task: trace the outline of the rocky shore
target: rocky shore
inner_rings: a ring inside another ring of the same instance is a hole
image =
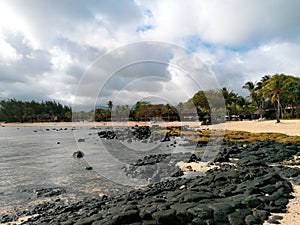
[[[197,163],[201,160],[203,152],[191,153],[161,154],[145,156],[128,167],[121,168],[127,176],[152,181],[148,186],[116,195],[104,196],[68,204],[59,199],[61,190],[39,190],[40,195],[56,195],[55,200],[40,204],[25,211],[19,212],[13,215],[0,215],[0,223],[8,223],[22,217],[32,216],[21,224],[93,225],[114,225],[129,224],[144,225],[148,224],[177,225],[256,225],[263,224],[265,220],[275,224],[279,224],[281,217],[270,217],[271,213],[279,213],[286,212],[286,206],[292,197],[292,183],[300,185],[300,169],[293,166],[299,164],[300,148],[300,143],[281,143],[273,141],[245,142],[233,142],[222,140],[221,148],[215,160],[211,163],[216,167],[203,174],[198,172],[188,171],[194,176],[187,176],[186,172],[181,171],[177,165],[180,161]],[[149,136],[149,129],[142,128],[145,132],[145,136],[140,133],[135,137],[142,141]],[[100,133],[103,137],[107,138],[106,133]]]

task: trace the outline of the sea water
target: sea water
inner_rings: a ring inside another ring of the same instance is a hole
[[[118,187],[113,183],[103,177],[96,171],[89,171],[84,168],[90,165],[85,160],[73,158],[72,155],[75,151],[81,150],[76,139],[78,135],[85,140],[86,149],[89,149],[89,145],[94,147],[96,146],[99,151],[100,145],[97,145],[96,136],[95,132],[90,132],[89,127],[76,128],[76,133],[74,133],[74,128],[70,127],[0,127],[0,169],[1,173],[0,186],[0,207],[19,205],[31,201],[34,196],[34,189],[51,188],[57,187],[67,190],[67,193],[76,197],[83,196],[87,194],[95,194],[103,192],[108,189],[112,190]],[[101,151],[96,152],[99,155]]]
[[[37,200],[34,190],[44,188],[60,188],[66,190],[65,197],[68,198],[81,199],[88,196],[97,196],[108,193],[108,194],[117,193],[137,186],[146,184],[145,181],[138,181],[130,179],[123,174],[121,169],[123,165],[128,165],[138,159],[150,154],[169,153],[175,150],[169,147],[167,143],[155,142],[157,143],[146,144],[138,142],[134,144],[115,140],[103,140],[99,138],[97,132],[102,129],[111,129],[103,127],[61,127],[57,126],[45,127],[21,126],[15,127],[4,126],[0,127],[0,169],[1,173],[0,186],[0,208],[8,206],[19,206]],[[77,159],[72,156],[74,152],[80,150],[85,154],[83,159]],[[183,148],[179,151],[189,151],[189,149]],[[92,167],[92,170],[86,170],[85,167]]]

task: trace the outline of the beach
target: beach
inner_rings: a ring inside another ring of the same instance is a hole
[[[115,195],[103,195],[96,198],[90,198],[70,204],[65,205],[60,199],[59,194],[51,201],[43,203],[24,213],[18,214],[18,218],[24,218],[30,216],[36,216],[23,223],[28,225],[53,224],[86,224],[99,225],[109,224],[113,225],[126,224],[156,224],[160,225],[213,224],[228,225],[243,224],[261,224],[265,221],[280,223],[278,212],[284,213],[287,207],[290,213],[279,214],[290,218],[284,218],[285,224],[294,224],[298,215],[297,209],[293,208],[296,198],[292,199],[292,187],[287,177],[293,178],[296,171],[285,167],[275,166],[268,166],[272,162],[280,162],[289,155],[293,155],[300,146],[298,143],[292,144],[265,141],[245,144],[241,143],[228,143],[222,147],[215,163],[218,167],[212,168],[203,175],[194,176],[197,172],[192,171],[200,155],[188,154],[161,154],[143,157],[128,167],[125,172],[133,178],[147,178],[149,169],[154,167],[158,169],[161,176],[167,171],[174,172],[174,168],[170,171],[164,162],[168,164],[176,159],[180,161],[187,156],[192,168],[186,167],[188,174],[184,174],[185,178],[179,173],[174,174],[177,178],[158,181],[143,187],[137,188]],[[237,159],[233,165],[223,161],[234,156]],[[275,157],[273,149],[279,152]],[[202,164],[203,170],[206,164]],[[260,157],[262,152],[264,157]]]
[[[95,122],[69,123],[10,123],[8,124],[2,123],[1,126],[6,127],[41,127],[41,130],[47,127],[99,127],[124,126],[133,127],[137,125],[140,126],[147,126],[158,125],[162,127],[168,127],[187,126],[193,129],[204,129],[215,130],[222,129],[240,131],[245,131],[253,133],[281,133],[294,136],[300,136],[300,120],[282,120],[281,123],[277,123],[273,120],[269,121],[234,121],[221,124],[213,125],[201,125],[200,123],[192,122],[164,122],[159,123],[137,122],[120,122],[116,123],[112,122],[101,122],[93,123]],[[300,186],[296,185],[293,185],[294,193],[293,192],[294,198],[289,200],[287,207],[287,213],[272,214],[272,216],[281,216],[284,218],[280,220],[280,224],[288,225],[292,224],[293,225],[299,224],[299,217],[300,205],[299,201],[300,197],[300,191],[299,193]],[[201,172],[205,172],[209,169],[215,168],[216,167],[205,167],[205,164],[200,167],[202,168]],[[198,165],[193,162],[189,166],[194,170]],[[180,186],[176,188],[185,188],[186,184],[179,185],[180,182],[174,186]],[[181,164],[180,168],[184,168],[183,171],[188,170],[187,166]],[[158,158],[154,158],[153,161],[159,161]],[[272,223],[265,222],[264,225],[270,224]],[[222,167],[221,163],[217,168]],[[243,147],[243,144],[238,145]],[[229,168],[230,174],[232,172]],[[143,202],[141,202],[141,208]],[[3,224],[9,224],[8,222]],[[111,207],[114,208],[113,204]]]
[[[234,130],[247,131],[253,133],[261,133],[265,132],[270,133],[268,132],[275,133],[281,133],[286,134],[292,136],[300,136],[300,120],[283,120],[279,123],[275,123],[277,122],[275,120],[271,120],[259,121],[255,120],[257,121],[237,121],[227,122],[224,127],[228,130]]]
[[[107,126],[109,127],[114,126],[129,126],[131,127],[136,125],[141,126],[147,126],[158,125],[162,127],[179,126],[188,126],[192,128],[201,129],[223,129],[241,131],[245,131],[255,133],[269,132],[274,133],[281,133],[293,136],[300,136],[300,120],[283,120],[282,119],[280,123],[276,123],[276,120],[266,120],[262,121],[256,120],[250,121],[229,121],[225,123],[218,124],[212,125],[203,125],[199,122],[162,122],[150,123],[152,122],[138,122],[134,121],[124,122],[72,122],[34,123],[0,123],[0,126],[16,126],[14,127],[31,126],[41,127],[50,126],[72,126],[76,127],[81,126],[96,126],[94,127]]]

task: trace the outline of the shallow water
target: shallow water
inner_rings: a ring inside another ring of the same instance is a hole
[[[103,128],[92,129],[91,127],[23,127],[0,127],[0,168],[1,172],[0,187],[0,208],[7,206],[19,206],[37,200],[33,189],[57,187],[66,189],[65,197],[79,199],[89,196],[97,196],[103,193],[111,194],[115,192],[127,190],[138,185],[145,185],[145,181],[132,180],[125,176],[121,170],[122,166],[133,162],[137,159],[150,154],[165,153],[177,151],[190,151],[194,149],[190,148],[179,148],[173,149],[168,146],[168,143],[156,143],[148,144],[140,143],[130,144],[113,140],[100,140],[97,134],[98,130]],[[76,159],[72,157],[73,152],[80,150],[84,152],[84,159]],[[88,166],[93,167],[93,170],[84,170]],[[77,142],[80,138],[85,140],[82,142]]]
[[[81,196],[84,194],[96,194],[101,192],[101,188],[106,185],[115,186],[103,178],[95,171],[88,171],[84,169],[89,164],[84,160],[79,160],[72,157],[73,152],[79,150],[77,144],[75,135],[82,135],[84,139],[89,128],[79,128],[76,134],[71,130],[71,126],[67,128],[63,127],[0,127],[0,167],[1,171],[0,188],[0,206],[10,206],[19,204],[23,204],[31,200],[34,195],[33,190],[39,188],[59,187],[67,190],[67,193],[77,196]]]

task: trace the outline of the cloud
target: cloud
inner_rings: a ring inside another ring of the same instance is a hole
[[[215,0],[206,1],[192,0],[185,2],[177,0],[151,1],[147,0],[101,1],[68,0],[62,1],[13,0],[0,2],[0,98],[43,99],[56,99],[68,104],[72,103],[93,105],[97,99],[104,105],[107,101],[118,97],[123,103],[130,102],[153,95],[175,102],[184,101],[200,89],[205,89],[225,86],[244,95],[246,91],[241,88],[245,82],[259,80],[264,74],[284,73],[300,76],[300,70],[298,61],[300,52],[300,29],[298,25],[300,2],[292,0],[248,0],[244,1],[232,0],[219,1]],[[178,49],[186,47],[187,51]],[[166,47],[171,45],[180,47]]]
[[[5,46],[9,48],[3,48],[3,51],[1,51],[1,55],[3,54],[4,58],[0,61],[0,78],[2,82],[25,82],[29,76],[36,76],[42,73],[51,69],[51,64],[48,52],[37,50],[31,49],[26,41],[21,41],[21,37],[19,33],[15,34],[10,34],[5,37]],[[1,39],[0,44],[1,46]]]
[[[22,59],[22,55],[17,53],[16,49],[8,43],[2,38],[0,38],[0,47],[1,51],[0,56],[0,61],[2,65],[9,64],[12,62],[18,61]]]
[[[300,2],[289,0],[285,1],[281,0],[268,0],[264,1],[254,0],[248,0],[244,1],[232,0],[219,1],[215,0],[207,1],[203,1],[193,0],[183,3],[177,0],[167,0],[158,2],[148,1],[140,1],[140,3],[146,5],[151,11],[153,15],[152,22],[156,28],[148,33],[148,37],[153,38],[157,37],[162,40],[175,41],[182,37],[194,35],[199,35],[203,41],[219,45],[234,46],[243,46],[254,45],[267,42],[271,39],[299,41],[299,36],[300,30],[298,23],[300,16],[297,9],[299,8]],[[188,12],[188,17],[184,12]]]
[[[247,73],[252,77],[248,72],[253,70],[250,68],[256,68],[256,70],[265,74],[283,73],[292,74],[300,74],[300,65],[298,60],[300,56],[300,47],[298,44],[286,42],[281,42],[279,43],[271,43],[264,45],[259,46],[259,48],[248,51],[243,57],[240,62],[244,64],[245,72]]]
[[[134,104],[137,99],[143,99],[149,96],[155,96],[164,99],[168,99],[172,102],[177,104],[181,101],[185,101],[196,93],[200,89],[204,90],[216,88],[220,88],[213,74],[205,64],[195,55],[178,46],[160,42],[143,42],[122,47],[103,56],[85,73],[78,87],[76,95],[81,97],[78,104],[82,104],[82,97],[84,96],[91,101],[85,103],[94,104],[95,99],[99,99],[99,101],[106,102],[110,100],[117,101],[130,105]],[[136,98],[130,98],[127,96],[133,96]]]
[[[34,47],[40,49],[49,48],[57,38],[62,37],[81,43],[88,43],[91,45],[100,46],[96,42],[102,39],[93,40],[92,36],[100,37],[101,34],[108,38],[117,38],[119,29],[127,29],[142,17],[142,14],[134,1],[99,1],[93,0],[89,1],[79,0],[75,2],[70,0],[62,1],[57,0],[49,1],[30,0],[26,2],[18,0],[12,0],[7,3],[7,7],[12,11],[12,21],[18,21],[19,24],[22,19],[22,26],[17,26],[17,29],[23,32],[30,41]]]
[[[18,82],[27,87],[32,87],[30,81],[35,81],[37,85],[47,90],[52,88],[52,86],[64,88],[69,85],[67,78],[64,85],[60,84],[59,76],[76,78],[77,84],[81,77],[97,58],[107,51],[121,45],[121,41],[128,34],[129,29],[135,34],[137,25],[134,24],[143,16],[138,6],[132,1],[123,1],[119,2],[111,1],[77,1],[74,5],[74,1],[48,1],[44,2],[33,0],[26,2],[15,0],[5,3],[1,3],[2,8],[1,13],[4,18],[0,21],[8,20],[6,23],[0,22],[0,33],[4,35],[6,39],[1,39],[0,44],[3,50],[3,58],[1,55],[1,82]],[[52,94],[46,91],[38,97],[62,99],[66,97],[64,90],[58,91],[58,89]],[[16,96],[20,96],[12,86],[10,90],[5,91],[5,97]],[[26,88],[28,92],[34,93],[34,91]],[[9,62],[14,64],[12,66],[7,64]],[[74,85],[74,79],[72,79],[72,85]],[[9,14],[4,12],[9,10]],[[46,88],[47,84],[51,88]],[[13,88],[16,93],[12,93]],[[4,55],[6,64],[4,64]],[[23,93],[22,96],[28,96]]]
[[[300,76],[300,66],[298,60],[300,56],[300,47],[298,44],[285,42],[272,42],[244,52],[236,52],[226,53],[227,58],[219,57],[223,59],[214,63],[212,69],[214,71],[221,86],[226,86],[235,91],[243,95],[249,94],[241,88],[247,81],[258,82],[263,75],[272,75],[278,73],[290,74],[296,76]]]
[[[132,44],[119,48],[102,56],[87,70],[79,84],[76,96],[85,96],[91,99],[102,98],[104,102],[112,99],[120,92],[129,85],[130,87],[130,91],[134,93],[138,92],[151,94],[152,93],[158,94],[162,88],[161,83],[166,82],[172,78],[167,69],[169,61],[170,54],[172,50],[172,46],[164,43],[148,42],[139,42],[141,43]],[[144,78],[151,78],[151,85],[149,80],[145,83]],[[127,101],[127,105],[132,100],[125,98],[123,102]],[[83,98],[79,98],[81,102]]]

